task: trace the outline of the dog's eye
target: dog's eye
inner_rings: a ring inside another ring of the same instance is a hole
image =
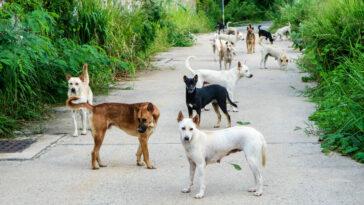
[[[184,127],[182,127],[182,130],[186,130],[186,128]]]
[[[193,128],[188,129],[191,131],[193,131]]]
[[[140,119],[139,117],[138,120],[139,124],[141,120]]]
[[[77,86],[80,84],[76,83],[74,84]]]
[[[73,85],[71,82],[70,85]]]
[[[143,117],[142,122],[146,122],[146,119],[144,118]]]
[[[282,58],[280,61],[283,62]]]

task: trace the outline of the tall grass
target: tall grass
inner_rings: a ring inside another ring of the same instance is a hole
[[[294,40],[302,42],[304,49],[304,55],[301,60],[301,67],[303,71],[307,72],[311,75],[302,79],[305,81],[313,81],[317,82],[317,86],[311,89],[307,89],[306,93],[317,105],[316,110],[310,117],[323,132],[321,137],[323,152],[327,152],[331,150],[335,150],[345,155],[349,155],[360,162],[364,162],[364,53],[364,49],[362,36],[364,25],[364,5],[363,1],[355,0],[326,0],[322,1],[314,0],[304,0],[292,6],[286,6],[282,11],[282,16],[275,20],[276,25],[289,21],[295,25],[297,33]],[[294,15],[286,16],[290,11],[294,11]]]

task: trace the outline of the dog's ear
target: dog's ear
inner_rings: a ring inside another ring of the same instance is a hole
[[[195,75],[194,78],[195,82],[199,81],[198,80],[198,75]]]
[[[249,27],[247,27],[247,30],[249,30]]]
[[[71,77],[71,75],[67,74],[66,75],[66,79],[68,82]]]
[[[84,81],[84,74],[80,75],[79,77],[83,83]]]
[[[181,122],[184,118],[182,111],[179,111],[177,119],[177,122]]]
[[[154,110],[154,107],[152,103],[148,103],[148,105],[147,110],[151,112],[152,114]]]
[[[192,119],[194,123],[198,126],[199,126],[199,115],[197,114],[192,118],[194,119]]]
[[[185,74],[183,77],[184,82],[185,82],[189,79],[188,78]]]
[[[225,44],[228,45],[229,42],[227,40]]]

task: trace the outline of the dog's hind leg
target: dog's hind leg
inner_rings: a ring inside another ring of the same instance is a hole
[[[230,116],[227,111],[227,108],[226,99],[223,100],[219,102],[218,103],[219,106],[225,115],[227,119],[228,123],[228,127],[231,127],[231,120]]]
[[[82,110],[81,118],[82,124],[82,128],[81,135],[86,135],[87,133],[86,128],[87,130],[87,114],[88,110],[84,109],[80,109]]]
[[[215,128],[219,128],[221,123],[221,115],[220,113],[218,104],[215,102],[213,103],[212,104],[212,105],[214,109],[215,113],[216,112],[218,119],[217,124],[213,127]]]
[[[77,120],[77,111],[76,110],[72,110],[72,116],[74,124],[74,132],[73,136],[76,137],[78,136]]]
[[[263,179],[261,175],[260,169],[259,169],[257,161],[258,149],[257,149],[253,146],[249,146],[249,148],[244,149],[244,152],[249,165],[253,173],[255,181],[255,187],[253,188],[248,189],[249,192],[255,192],[254,195],[256,196],[260,196],[262,195]]]
[[[269,54],[265,55],[264,60],[264,68],[267,69],[266,65],[266,61],[267,61],[269,55],[267,55]]]
[[[94,169],[98,169],[98,167],[96,165],[96,160],[100,168],[101,167],[107,167],[101,161],[99,153],[99,151],[101,147],[106,131],[107,127],[100,126],[96,128],[93,134],[94,140],[94,147],[92,153],[92,168]]]

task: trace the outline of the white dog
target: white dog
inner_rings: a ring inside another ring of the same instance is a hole
[[[93,99],[93,94],[89,86],[89,77],[87,69],[88,64],[84,64],[83,69],[83,74],[78,77],[72,77],[71,75],[67,74],[66,75],[66,79],[68,83],[69,90],[68,91],[68,98],[71,97],[76,97],[80,99],[78,103],[87,102],[92,105]],[[77,121],[77,117],[76,113],[77,111],[81,111],[82,130],[81,134],[83,135],[87,134],[86,128],[87,114],[88,110],[86,108],[82,108],[79,110],[72,110],[72,115],[74,123],[74,128],[75,128],[73,136],[75,137],[78,136]]]
[[[280,41],[281,40],[284,38],[281,38],[287,34],[291,34],[291,25],[289,21],[289,25],[281,28],[277,30],[275,34],[273,34],[273,38],[276,40],[279,36]]]
[[[236,32],[235,35],[221,34],[216,34],[214,35],[214,39],[220,39],[232,42],[232,43],[237,44],[238,41],[241,40],[243,41],[244,39],[244,37],[242,33],[240,32]]]
[[[263,166],[265,166],[266,158],[266,148],[267,146],[263,135],[254,128],[243,126],[237,126],[226,129],[215,131],[200,131],[195,127],[199,120],[198,114],[192,119],[184,117],[180,110],[177,120],[179,125],[180,140],[185,149],[187,158],[190,165],[190,182],[188,187],[182,190],[183,193],[189,193],[193,184],[196,167],[199,177],[199,193],[195,195],[195,198],[200,198],[204,197],[205,191],[204,177],[205,175],[205,169],[208,164],[219,163],[223,157],[227,156],[232,153],[243,151],[250,167],[254,175],[255,181],[255,186],[247,190],[250,192],[255,192],[254,195],[258,196],[262,195],[263,181],[259,165],[258,164],[259,158],[261,157]]]
[[[185,67],[194,75],[198,75],[198,79],[199,79],[196,85],[197,88],[201,88],[205,82],[212,84],[218,84],[226,88],[228,92],[230,98],[234,103],[234,89],[238,81],[243,77],[252,78],[253,74],[250,73],[249,69],[246,65],[242,65],[239,61],[237,67],[234,67],[229,70],[225,71],[220,71],[204,69],[194,70],[191,67],[189,62],[191,58],[197,58],[194,56],[190,56],[186,59],[185,63]],[[232,107],[234,112],[239,110],[234,107]]]
[[[263,46],[262,47],[261,52],[261,60],[260,64],[261,68],[263,68],[267,69],[266,64],[266,62],[269,56],[270,56],[276,59],[281,69],[286,69],[288,64],[289,60],[284,49],[280,48],[278,48],[270,44],[262,44],[262,40],[266,37],[262,36],[259,40],[259,45]],[[263,64],[264,62],[264,67],[262,66]]]

